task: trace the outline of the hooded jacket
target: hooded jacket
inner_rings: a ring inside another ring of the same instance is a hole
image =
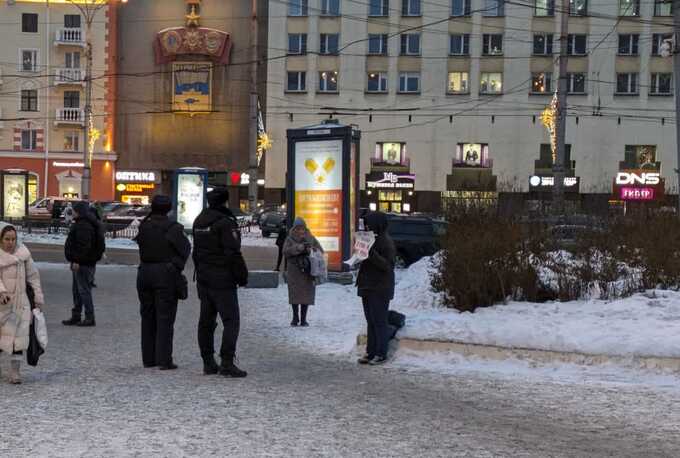
[[[194,238],[193,259],[196,271],[196,279],[199,284],[208,288],[221,289],[236,289],[237,285],[232,273],[232,269],[236,256],[240,256],[241,239],[237,221],[232,212],[224,207],[209,207],[201,212],[194,222],[193,229]]]
[[[95,246],[96,242],[97,233],[100,229],[100,223],[90,211],[87,210],[79,213],[71,227],[65,245],[65,256],[68,262],[75,263],[86,266],[95,266],[98,260]]]
[[[387,232],[387,216],[380,212],[370,212],[364,218],[364,222],[367,229],[373,231],[376,235],[376,239],[369,253],[369,257],[361,263],[356,283],[358,290],[358,295],[363,297],[372,294],[384,294],[390,299],[394,297],[395,277],[394,271],[395,265],[396,249],[393,241]]]

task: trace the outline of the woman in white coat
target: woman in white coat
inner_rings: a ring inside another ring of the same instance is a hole
[[[29,340],[29,328],[32,316],[31,307],[27,292],[27,283],[31,285],[35,294],[35,303],[37,307],[42,308],[44,301],[39,274],[28,249],[17,241],[17,233],[14,227],[5,223],[0,223],[0,351],[11,356],[9,381],[13,384],[21,383],[19,368],[23,353],[28,348]]]

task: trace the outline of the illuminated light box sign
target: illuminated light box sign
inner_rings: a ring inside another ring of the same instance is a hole
[[[652,187],[644,187],[640,188],[628,187],[620,187],[620,196],[621,200],[646,201],[654,200],[655,194],[655,189]]]
[[[81,162],[63,162],[55,161],[52,163],[53,167],[66,168],[83,168],[85,163]]]
[[[555,181],[553,176],[532,176],[529,180],[530,190],[542,190],[551,189],[554,187]],[[564,177],[563,185],[566,192],[578,192],[580,182],[579,177]]]
[[[653,172],[642,170],[630,170],[617,173],[613,181],[613,198],[618,200],[627,201],[637,201],[641,202],[650,201],[660,201],[664,199],[665,193],[665,181],[659,172]]]
[[[155,183],[127,183],[125,184],[121,183],[116,186],[117,191],[124,192],[141,193],[153,190],[155,189]]]
[[[192,229],[194,221],[200,212],[205,208],[208,172],[204,169],[198,168],[182,168],[177,170],[176,169],[174,181],[173,204],[176,221],[181,224],[187,230]]]
[[[391,172],[382,172],[384,173],[370,174],[367,177],[366,186],[369,188],[396,189],[413,189],[416,176],[414,175],[404,175]]]
[[[157,174],[152,171],[117,171],[115,175],[116,182],[128,182],[151,183],[155,183],[157,178]]]
[[[620,172],[616,174],[615,183],[618,185],[656,185],[661,183],[660,173],[656,172]]]

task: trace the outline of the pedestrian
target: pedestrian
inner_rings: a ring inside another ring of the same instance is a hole
[[[140,302],[141,324],[141,338],[142,360],[144,367],[150,368],[158,366],[161,370],[170,370],[178,368],[173,359],[173,335],[178,302],[180,298],[186,299],[186,278],[181,275],[191,251],[191,245],[184,232],[183,226],[170,220],[167,215],[172,208],[170,197],[158,195],[152,199],[151,212],[141,223],[135,241],[139,244],[140,262],[137,278],[137,289]]]
[[[207,194],[208,208],[203,210],[196,219],[193,226],[194,246],[192,257],[195,265],[198,295],[201,303],[200,316],[198,326],[198,342],[204,365],[204,374],[220,374],[227,377],[246,377],[247,373],[236,366],[234,362],[240,327],[240,318],[237,288],[246,284],[248,273],[241,252],[241,236],[237,220],[231,210],[227,208],[229,193],[225,187],[216,187]],[[221,365],[217,365],[214,356],[214,333],[217,325],[216,320],[218,313],[222,321],[223,329],[220,353]]]
[[[294,220],[293,225],[283,247],[283,253],[286,259],[286,281],[288,285],[289,302],[292,308],[293,316],[290,326],[309,326],[307,319],[308,307],[315,304],[315,279],[311,276],[309,256],[312,249],[323,251],[318,241],[309,231],[304,220],[299,217]]]
[[[64,223],[66,227],[69,227],[73,220],[73,210],[71,202],[69,202],[64,210],[63,215],[64,213]]]
[[[54,229],[55,233],[60,233],[61,218],[63,209],[62,205],[60,201],[55,200],[52,202],[51,213],[51,220],[50,229]]]
[[[21,384],[20,368],[23,351],[29,348],[29,329],[32,317],[31,304],[28,294],[28,284],[33,289],[35,307],[42,309],[44,305],[44,299],[41,286],[39,273],[29,251],[26,246],[18,242],[16,229],[11,225],[4,223],[0,223],[0,352],[5,353],[10,356],[10,366],[9,381],[13,384]]]
[[[288,235],[285,219],[283,219],[279,225],[276,242],[275,243],[278,248],[278,254],[276,266],[275,271],[280,271],[280,266],[283,259],[283,246]]]
[[[367,323],[367,342],[366,353],[357,361],[361,364],[379,365],[386,361],[389,341],[394,334],[394,328],[388,324],[389,303],[394,298],[395,278],[394,270],[395,266],[396,249],[393,241],[387,232],[387,216],[381,212],[369,212],[364,218],[365,228],[375,233],[376,239],[369,252],[368,258],[361,262],[357,278],[358,295],[362,298],[364,312]]]
[[[83,327],[96,326],[92,293],[97,262],[101,259],[105,249],[103,232],[100,223],[93,215],[89,208],[89,203],[85,201],[78,201],[73,205],[74,215],[74,220],[65,243],[65,256],[70,265],[73,282],[72,288],[74,305],[70,319],[62,321],[62,324],[69,326],[75,325]],[[81,315],[84,308],[85,319],[81,321]]]

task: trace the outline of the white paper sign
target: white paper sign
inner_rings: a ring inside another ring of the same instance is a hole
[[[354,250],[351,258],[343,262],[351,267],[363,261],[368,258],[369,252],[375,241],[375,234],[371,231],[359,231],[355,233],[355,239]]]

